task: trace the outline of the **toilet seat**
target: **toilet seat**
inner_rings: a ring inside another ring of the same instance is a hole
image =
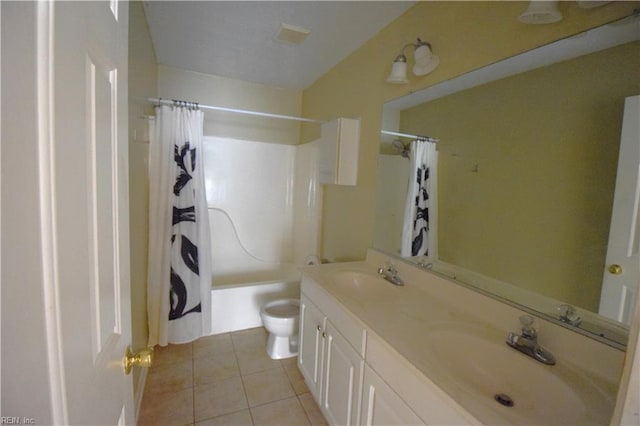
[[[299,314],[299,301],[295,299],[281,299],[266,304],[263,308],[263,312],[272,317],[284,319],[289,318],[293,318]]]

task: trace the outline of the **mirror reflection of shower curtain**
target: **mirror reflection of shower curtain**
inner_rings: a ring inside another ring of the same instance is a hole
[[[156,117],[154,127],[150,132],[149,179],[149,245],[147,299],[150,346],[190,342],[211,332],[211,261],[209,222],[205,193],[202,147],[203,131],[203,112],[192,105],[178,103],[171,106],[164,105],[156,107]]]
[[[417,256],[435,256],[437,240],[435,230],[435,224],[437,177],[437,152],[435,148],[435,144],[418,138],[411,143],[409,158],[411,171],[410,170],[404,214],[401,247],[401,253],[402,257]]]

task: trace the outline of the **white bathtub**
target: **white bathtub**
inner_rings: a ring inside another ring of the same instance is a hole
[[[266,303],[273,300],[283,298],[300,298],[300,281],[301,273],[296,266],[289,264],[282,264],[278,268],[239,274],[213,277],[212,284],[212,334],[218,334],[262,326],[260,314],[261,307]]]

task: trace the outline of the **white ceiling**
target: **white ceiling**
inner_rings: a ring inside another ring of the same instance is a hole
[[[145,11],[159,64],[273,86],[304,89],[413,5],[415,1],[297,1],[144,1]],[[302,44],[295,46],[278,42],[274,39],[282,23],[305,28],[311,31]]]

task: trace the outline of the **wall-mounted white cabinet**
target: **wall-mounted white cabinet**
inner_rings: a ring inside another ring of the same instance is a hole
[[[321,128],[321,142],[319,166],[319,182],[325,184],[352,185],[356,185],[357,181],[358,167],[358,161],[360,137],[360,119],[339,118],[323,124]]]

